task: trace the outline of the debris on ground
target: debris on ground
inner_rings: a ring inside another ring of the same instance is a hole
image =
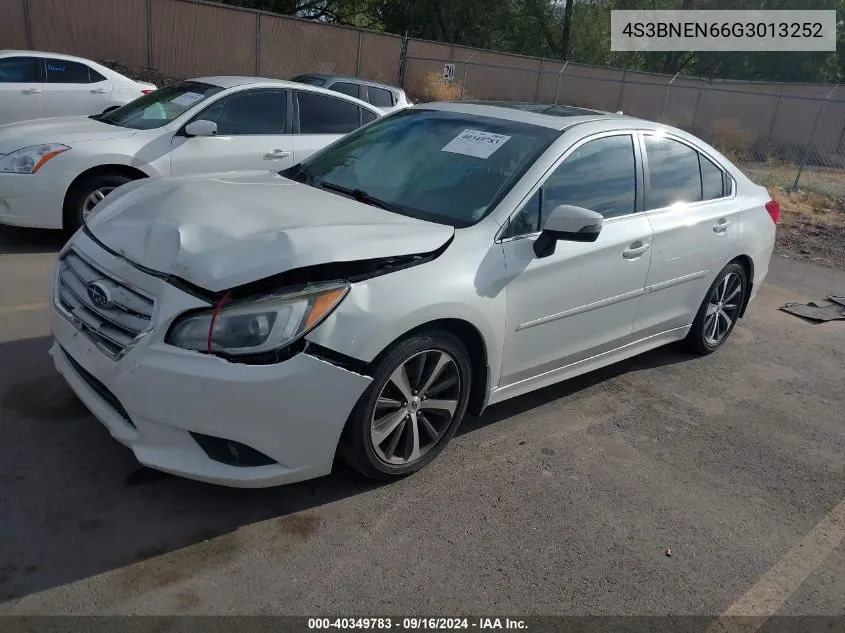
[[[98,61],[100,64],[133,80],[137,81],[153,83],[158,88],[175,83],[180,80],[164,74],[154,69],[138,66],[130,66],[111,60]]]
[[[672,556],[672,551],[670,548],[666,548],[664,552],[665,556],[670,557]]]
[[[811,301],[806,304],[790,303],[781,306],[780,310],[816,322],[824,322],[832,320],[845,320],[845,296],[840,296],[828,295],[828,301]]]

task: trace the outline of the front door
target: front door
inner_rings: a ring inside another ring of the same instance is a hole
[[[26,120],[43,118],[44,114],[43,87],[42,78],[43,65],[41,58],[15,56],[0,58],[0,125]]]
[[[293,165],[293,136],[289,133],[288,110],[288,91],[283,89],[254,89],[237,92],[219,99],[194,116],[191,120],[208,120],[217,124],[217,135],[208,137],[187,137],[181,131],[173,137],[171,153],[171,175],[233,171],[270,170],[281,170]]]
[[[531,197],[523,209],[512,218],[503,241],[507,274],[507,330],[504,348],[501,387],[517,383],[615,348],[630,342],[633,324],[648,274],[653,233],[641,207],[634,138],[629,134],[614,134],[591,139],[574,148]],[[539,230],[551,210],[562,204],[580,206],[601,213],[605,219],[599,238],[593,243],[559,241],[552,256],[536,258],[532,247]]]

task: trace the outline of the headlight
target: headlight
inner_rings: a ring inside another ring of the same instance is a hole
[[[218,352],[230,355],[256,354],[276,350],[289,344],[302,336],[315,327],[336,308],[348,292],[349,286],[348,282],[333,282],[308,287],[300,291],[268,295],[259,299],[234,302],[215,309],[183,317],[174,324],[165,340],[169,344],[187,349],[212,353]]]
[[[47,162],[54,157],[71,149],[70,147],[60,144],[45,144],[22,148],[0,158],[0,172],[8,173],[29,174],[34,174]]]

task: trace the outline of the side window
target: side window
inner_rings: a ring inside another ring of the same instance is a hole
[[[98,83],[106,80],[107,79],[95,70],[89,67],[88,71],[89,75],[89,83]]]
[[[600,138],[583,144],[560,164],[512,221],[506,236],[510,237],[537,232],[543,225],[544,220],[555,207],[565,204],[583,207],[597,212],[608,218],[631,214],[636,211],[636,168],[632,135],[619,135]]]
[[[368,102],[377,107],[392,107],[393,101],[391,92],[388,90],[371,86],[368,86]]]
[[[702,185],[702,200],[711,200],[720,198],[725,195],[724,186],[724,178],[723,173],[715,164],[702,154],[699,155]]]
[[[583,207],[597,212],[608,218],[634,213],[636,209],[636,176],[633,139],[629,134],[601,138],[585,143],[566,159],[551,175],[543,186],[542,215],[544,216],[557,206],[565,204]]]
[[[285,127],[287,104],[287,92],[283,90],[248,90],[222,98],[195,116],[192,120],[209,120],[217,123],[219,136],[240,135],[280,135],[285,133]]]
[[[359,127],[359,108],[353,103],[319,94],[299,91],[298,97],[300,134],[345,134]]]
[[[0,83],[39,83],[42,81],[41,76],[41,61],[39,58],[27,57],[7,57],[0,60]]]
[[[86,65],[76,62],[71,61],[47,58],[45,59],[46,69],[46,79],[47,83],[62,83],[85,84],[89,84],[89,69]]]
[[[677,141],[667,138],[646,135],[644,139],[650,180],[650,186],[645,203],[647,210],[663,208],[679,202],[695,202],[701,200],[702,184],[697,151]]]
[[[512,217],[511,222],[502,237],[508,238],[535,233],[540,230],[540,212],[542,188],[536,191],[529,199],[520,211]]]
[[[376,114],[368,110],[361,108],[361,117],[362,125],[373,121],[378,118]]]
[[[354,83],[346,82],[336,82],[329,87],[331,90],[357,98],[359,97],[359,85]]]

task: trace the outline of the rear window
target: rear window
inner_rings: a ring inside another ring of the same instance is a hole
[[[324,79],[318,77],[314,77],[305,75],[294,77],[291,81],[295,82],[300,83],[321,87],[326,83]]]

